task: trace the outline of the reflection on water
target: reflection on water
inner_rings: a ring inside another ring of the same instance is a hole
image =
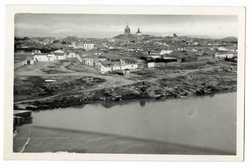
[[[41,126],[74,130],[95,132],[133,137],[142,139],[155,140],[183,144],[193,146],[231,151],[235,152],[236,148],[236,93],[229,93],[227,94],[219,94],[212,97],[208,96],[204,97],[198,97],[186,99],[173,99],[161,101],[149,101],[117,102],[105,102],[92,104],[88,104],[83,107],[65,108],[48,111],[43,111],[33,114],[33,126]]]
[[[146,105],[146,101],[142,100],[139,101],[141,107],[144,107]]]

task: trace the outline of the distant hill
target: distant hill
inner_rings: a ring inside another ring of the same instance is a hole
[[[211,37],[207,35],[186,35],[189,37],[194,38],[207,39],[211,39]]]
[[[228,37],[220,39],[220,41],[229,42],[237,42],[238,39],[235,37]]]

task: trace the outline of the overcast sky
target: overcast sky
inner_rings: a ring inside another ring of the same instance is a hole
[[[132,34],[136,32],[139,27],[143,34],[147,34],[159,36],[166,36],[175,33],[179,35],[206,35],[215,38],[221,38],[231,36],[237,37],[237,16],[208,16],[186,15],[117,15],[73,14],[15,14],[15,36],[38,36],[64,37],[70,35],[75,35],[79,37],[109,38],[124,33],[124,29],[127,24],[129,25]]]

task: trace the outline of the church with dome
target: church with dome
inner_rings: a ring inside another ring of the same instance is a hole
[[[140,28],[138,28],[138,30],[134,33],[132,35],[131,30],[130,28],[127,24],[124,30],[124,34],[121,34],[117,36],[113,37],[114,39],[132,41],[139,40],[144,38],[148,36],[149,35],[142,34],[140,30]]]
[[[124,30],[124,35],[128,37],[129,35],[130,37],[131,33],[130,29],[128,25],[127,24]],[[138,32],[137,30],[136,35],[141,35],[142,34],[140,30],[140,28],[138,28]]]

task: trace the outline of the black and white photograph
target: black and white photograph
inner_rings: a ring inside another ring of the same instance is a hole
[[[199,8],[202,12],[188,8],[150,7],[129,7],[125,9],[120,7],[78,7],[66,10],[57,6],[39,9],[27,6],[27,12],[22,6],[19,13],[18,6],[8,7],[12,10],[11,28],[13,33],[9,39],[11,69],[10,80],[10,95],[8,119],[10,138],[9,152],[21,159],[29,154],[50,154],[55,157],[62,154],[82,156],[86,155],[151,156],[180,156],[184,155],[211,158],[219,156],[237,161],[242,159],[243,145],[244,82],[238,80],[244,81],[244,8],[236,7],[226,8]]]

